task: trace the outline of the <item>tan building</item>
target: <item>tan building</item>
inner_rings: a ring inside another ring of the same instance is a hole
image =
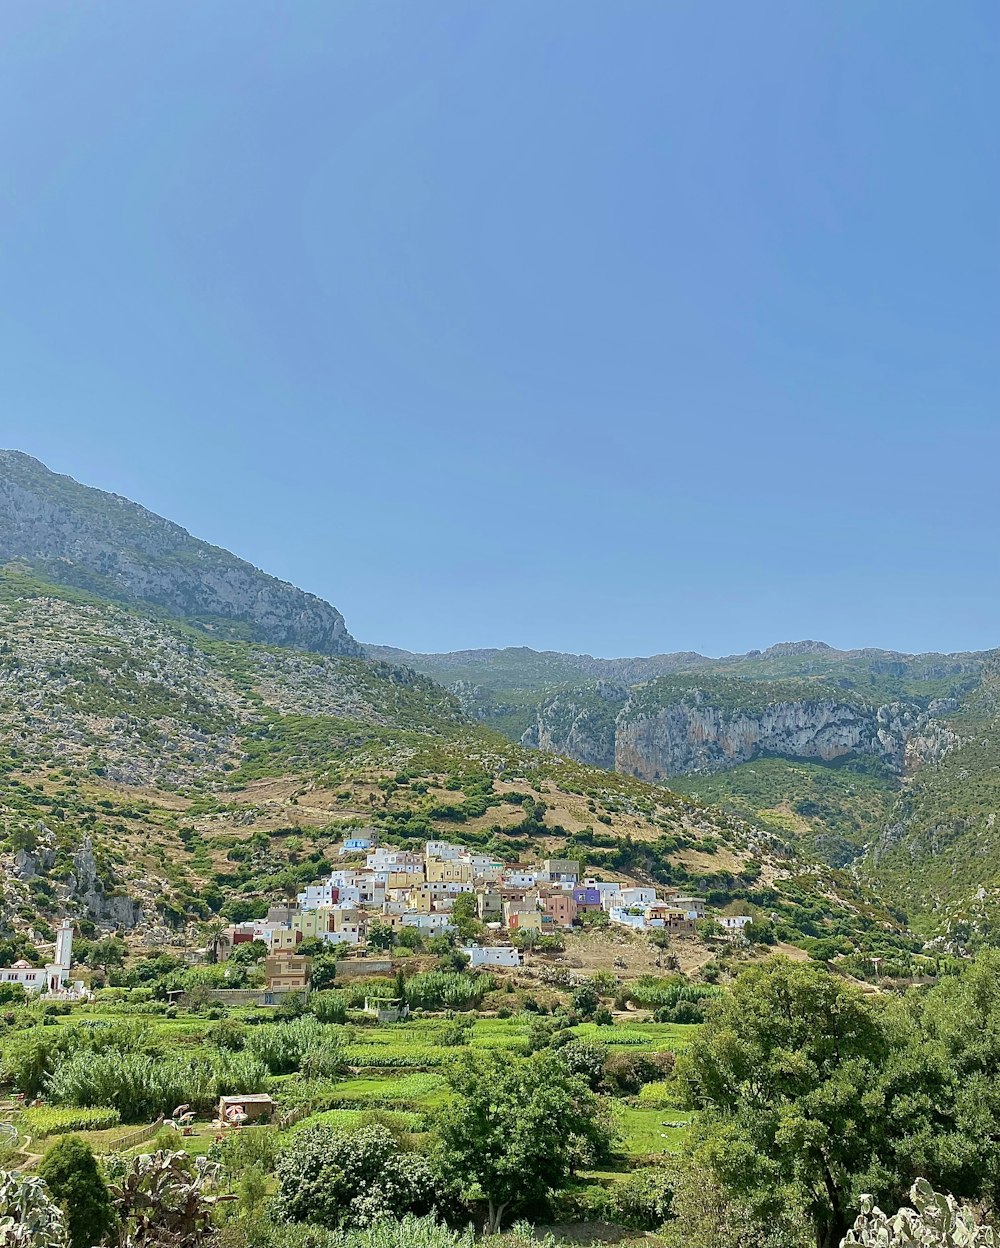
[[[486,890],[477,894],[477,913],[482,922],[498,922],[503,920],[503,899],[499,893],[491,890]]]
[[[307,991],[309,986],[311,959],[290,953],[278,953],[267,957],[264,961],[265,984],[267,992]]]
[[[472,868],[469,863],[458,861],[429,859],[426,864],[426,879],[428,883],[471,883],[473,878]]]
[[[387,890],[417,888],[422,885],[424,878],[422,863],[420,872],[394,871],[389,872],[385,885]]]
[[[409,901],[412,911],[419,914],[430,914],[433,908],[434,895],[428,888],[421,888],[411,892]]]
[[[318,937],[328,931],[334,930],[332,915],[339,912],[331,910],[330,906],[320,906],[312,910],[301,910],[293,912],[291,919],[291,928],[293,932],[301,933],[301,939],[309,939]]]
[[[221,1097],[217,1109],[217,1116],[221,1122],[235,1125],[254,1121],[269,1120],[278,1108],[269,1094],[247,1094]]]
[[[654,905],[649,908],[647,920],[652,925],[656,919],[662,921],[662,930],[672,934],[683,935],[694,934],[696,930],[695,921],[689,917],[689,912],[671,905]]]

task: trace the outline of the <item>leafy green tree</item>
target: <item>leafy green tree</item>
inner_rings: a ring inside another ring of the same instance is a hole
[[[699,1162],[714,1172],[728,1193],[764,1221],[782,1216],[790,1204],[802,1204],[812,1222],[817,1248],[831,1248],[840,1241],[865,1190],[892,1198],[904,1192],[915,1167],[934,1159],[929,1142],[950,1129],[946,1069],[936,1054],[921,1045],[916,1030],[888,1000],[873,1002],[820,967],[776,958],[742,971],[730,993],[722,997],[679,1067],[691,1104],[703,1110],[695,1147]]]
[[[584,1018],[592,1017],[600,1005],[600,998],[597,990],[591,983],[585,983],[578,987],[572,994],[571,1000],[573,1009]]]
[[[666,1078],[673,1070],[674,1056],[667,1052],[660,1053],[634,1052],[619,1049],[611,1052],[606,1061],[603,1074],[605,1089],[617,1095],[626,1096],[637,1095],[645,1084]]]
[[[450,917],[461,939],[470,939],[483,931],[483,926],[478,918],[477,899],[474,893],[460,893],[455,897]]]
[[[920,1030],[922,1049],[929,1057],[936,1054],[946,1070],[935,1104],[947,1114],[947,1121],[938,1125],[914,1171],[955,1195],[970,1199],[989,1198],[994,1202],[1000,1190],[1000,1099],[995,1075],[1000,1065],[1000,950],[985,949],[957,975],[947,975],[925,995],[910,999],[910,1013]]]
[[[755,918],[753,923],[746,926],[743,935],[749,943],[762,945],[773,946],[777,940],[777,931],[774,922],[768,917]]]
[[[437,1191],[431,1168],[423,1155],[403,1150],[392,1134],[383,1125],[370,1125],[348,1132],[324,1126],[310,1127],[294,1135],[277,1164],[278,1189],[273,1203],[276,1220],[288,1222],[310,1222],[329,1229],[368,1226],[382,1219],[430,1211],[437,1202]]]
[[[764,1215],[722,1185],[714,1171],[687,1158],[679,1165],[668,1161],[665,1166],[670,1184],[670,1218],[661,1229],[658,1237],[666,1248],[812,1248],[815,1242],[808,1220],[801,1208],[792,1200],[776,1205]]]
[[[262,1205],[267,1195],[267,1180],[263,1171],[256,1166],[250,1166],[242,1172],[239,1182],[238,1193],[238,1208],[244,1216],[252,1216],[256,1214]]]
[[[110,1196],[94,1155],[85,1141],[77,1136],[67,1135],[55,1141],[39,1165],[38,1173],[61,1208],[66,1219],[71,1248],[91,1248],[109,1235],[117,1222]]]
[[[369,925],[367,933],[367,943],[369,947],[379,950],[389,950],[395,942],[395,934],[389,925],[376,921]]]
[[[608,1058],[609,1051],[606,1045],[586,1040],[571,1040],[559,1049],[560,1056],[571,1072],[582,1077],[592,1091],[598,1091],[603,1080],[605,1064]]]
[[[659,1165],[633,1171],[624,1181],[615,1185],[613,1196],[613,1208],[615,1219],[626,1226],[641,1230],[655,1230],[663,1225],[673,1214],[674,1175],[667,1167]]]
[[[122,938],[115,936],[110,936],[104,939],[93,942],[90,946],[87,955],[87,965],[92,969],[101,969],[106,972],[112,968],[123,966],[127,952],[127,945]]]
[[[336,980],[338,959],[330,952],[325,952],[313,958],[310,970],[310,986],[315,991],[320,991],[332,987]]]
[[[448,1079],[456,1096],[439,1111],[435,1125],[437,1137],[435,1156],[442,1174],[469,1200],[486,1200],[489,1230],[496,1233],[507,1210],[519,1204],[539,1201],[565,1186],[578,1165],[604,1157],[609,1147],[609,1132],[600,1101],[589,1090],[584,1080],[572,1072],[556,1053],[547,1050],[520,1061],[493,1054],[463,1056],[449,1071]]]
[[[230,964],[240,966],[254,966],[267,955],[267,947],[262,940],[254,940],[236,945],[231,949],[227,960]]]

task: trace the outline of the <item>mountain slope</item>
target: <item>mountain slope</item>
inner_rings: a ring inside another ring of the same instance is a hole
[[[663,784],[763,826],[834,866],[854,865],[899,899],[926,931],[938,930],[946,912],[961,913],[982,882],[973,869],[976,853],[959,848],[941,831],[941,816],[956,809],[957,775],[967,777],[959,807],[964,809],[993,783],[989,749],[975,745],[995,661],[993,652],[914,656],[875,648],[841,652],[821,642],[806,641],[714,660],[698,654],[600,661],[580,656],[517,650],[460,652],[454,655],[408,656],[410,664],[449,685],[469,713],[534,747]],[[948,866],[951,855],[967,854],[969,871]]]
[[[135,948],[184,947],[204,940],[200,924],[219,913],[230,919],[263,913],[330,869],[333,845],[346,828],[375,825],[387,843],[416,846],[435,836],[483,847],[509,861],[572,853],[594,870],[696,889],[717,904],[737,902],[776,916],[792,939],[827,935],[859,947],[912,948],[912,939],[871,892],[843,873],[827,871],[797,857],[782,837],[658,786],[524,748],[465,718],[454,698],[427,678],[402,667],[346,656],[319,656],[239,641],[218,641],[187,625],[7,570],[0,575],[0,856],[5,881],[0,897],[0,930],[49,940],[59,916],[72,914],[87,932],[124,929]]]
[[[953,747],[936,763],[916,769],[889,813],[862,867],[866,878],[911,915],[917,927],[928,934],[946,934],[962,944],[970,940],[1000,944],[1000,659],[995,655],[984,665],[982,683],[944,723],[953,736]]]
[[[348,632],[341,613],[322,600],[270,576],[228,552],[192,537],[186,530],[121,497],[82,485],[70,478],[53,473],[38,461],[17,451],[0,451],[0,563],[21,560],[50,582],[78,587],[115,601],[147,604],[197,624],[218,636],[240,637],[329,654],[360,655],[361,648]]]
[[[362,652],[333,607],[275,579],[126,500],[85,487],[16,452],[0,452],[0,848],[7,879],[0,893],[0,929],[49,924],[63,912],[100,926],[133,929],[149,942],[189,941],[208,914],[258,911],[323,873],[329,841],[346,827],[375,822],[386,839],[406,845],[434,835],[463,839],[514,861],[524,853],[571,852],[593,866],[700,890],[716,902],[756,905],[799,935],[849,937],[859,949],[875,938],[910,939],[898,926],[903,910],[927,933],[989,930],[1000,892],[1000,843],[994,846],[999,696],[996,653],[910,656],[882,650],[839,651],[813,641],[718,659],[690,653],[615,660],[518,649],[421,656],[377,646]]]

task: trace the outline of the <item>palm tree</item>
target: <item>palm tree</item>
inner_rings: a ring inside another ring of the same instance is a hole
[[[219,961],[219,952],[221,948],[228,944],[225,934],[227,926],[221,918],[214,918],[205,925],[205,932],[210,961],[213,965]]]

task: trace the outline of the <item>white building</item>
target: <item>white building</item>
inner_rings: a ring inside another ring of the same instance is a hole
[[[528,870],[513,870],[505,873],[501,881],[503,886],[512,889],[529,889],[534,887],[538,877],[537,872]]]
[[[68,919],[63,919],[57,934],[54,960],[43,968],[32,967],[27,961],[20,960],[11,967],[0,969],[0,982],[21,984],[27,993],[60,993],[71,992],[75,995],[83,995],[84,990],[82,981],[70,986],[69,977],[72,955],[73,925]]]
[[[456,861],[462,858],[464,851],[462,846],[442,841],[427,841],[425,847],[425,859],[436,859],[444,861]]]
[[[729,916],[721,915],[717,917],[717,922],[725,929],[730,932],[742,932],[745,927],[753,922],[752,916]]]
[[[476,944],[461,948],[461,952],[468,956],[472,968],[487,966],[514,968],[521,966],[520,953],[516,948],[511,946],[480,946]]]
[[[504,870],[504,864],[491,856],[486,854],[464,851],[459,859],[471,866],[474,877],[491,882],[500,878]]]
[[[353,835],[346,838],[340,847],[338,852],[340,856],[358,852],[366,852],[374,848],[377,844],[377,835],[373,829],[370,833]]]
[[[603,901],[605,897],[619,894],[622,887],[620,883],[612,881],[599,881],[592,878],[586,878],[582,886],[587,888],[596,890]]]
[[[621,905],[610,905],[607,907],[610,922],[637,930],[645,930],[647,926],[647,917],[645,909],[637,910],[634,914],[628,907]]]
[[[658,899],[655,888],[647,886],[636,886],[621,889],[619,895],[624,905],[643,905],[655,903]]]
[[[396,849],[391,849],[383,847],[376,850],[368,855],[366,861],[367,866],[370,870],[381,871],[389,870],[394,871],[412,871],[419,874],[423,869],[423,857],[412,852]]]
[[[427,913],[410,912],[402,915],[402,926],[411,927],[432,935],[440,934],[450,929],[451,925],[449,917],[446,913],[433,912]]]
[[[702,919],[705,915],[705,904],[702,899],[683,896],[671,896],[666,899],[672,907],[685,911],[686,917],[690,919]]]
[[[362,935],[361,925],[357,922],[343,925],[339,930],[320,932],[320,939],[329,944],[344,944],[357,945],[361,943]]]

